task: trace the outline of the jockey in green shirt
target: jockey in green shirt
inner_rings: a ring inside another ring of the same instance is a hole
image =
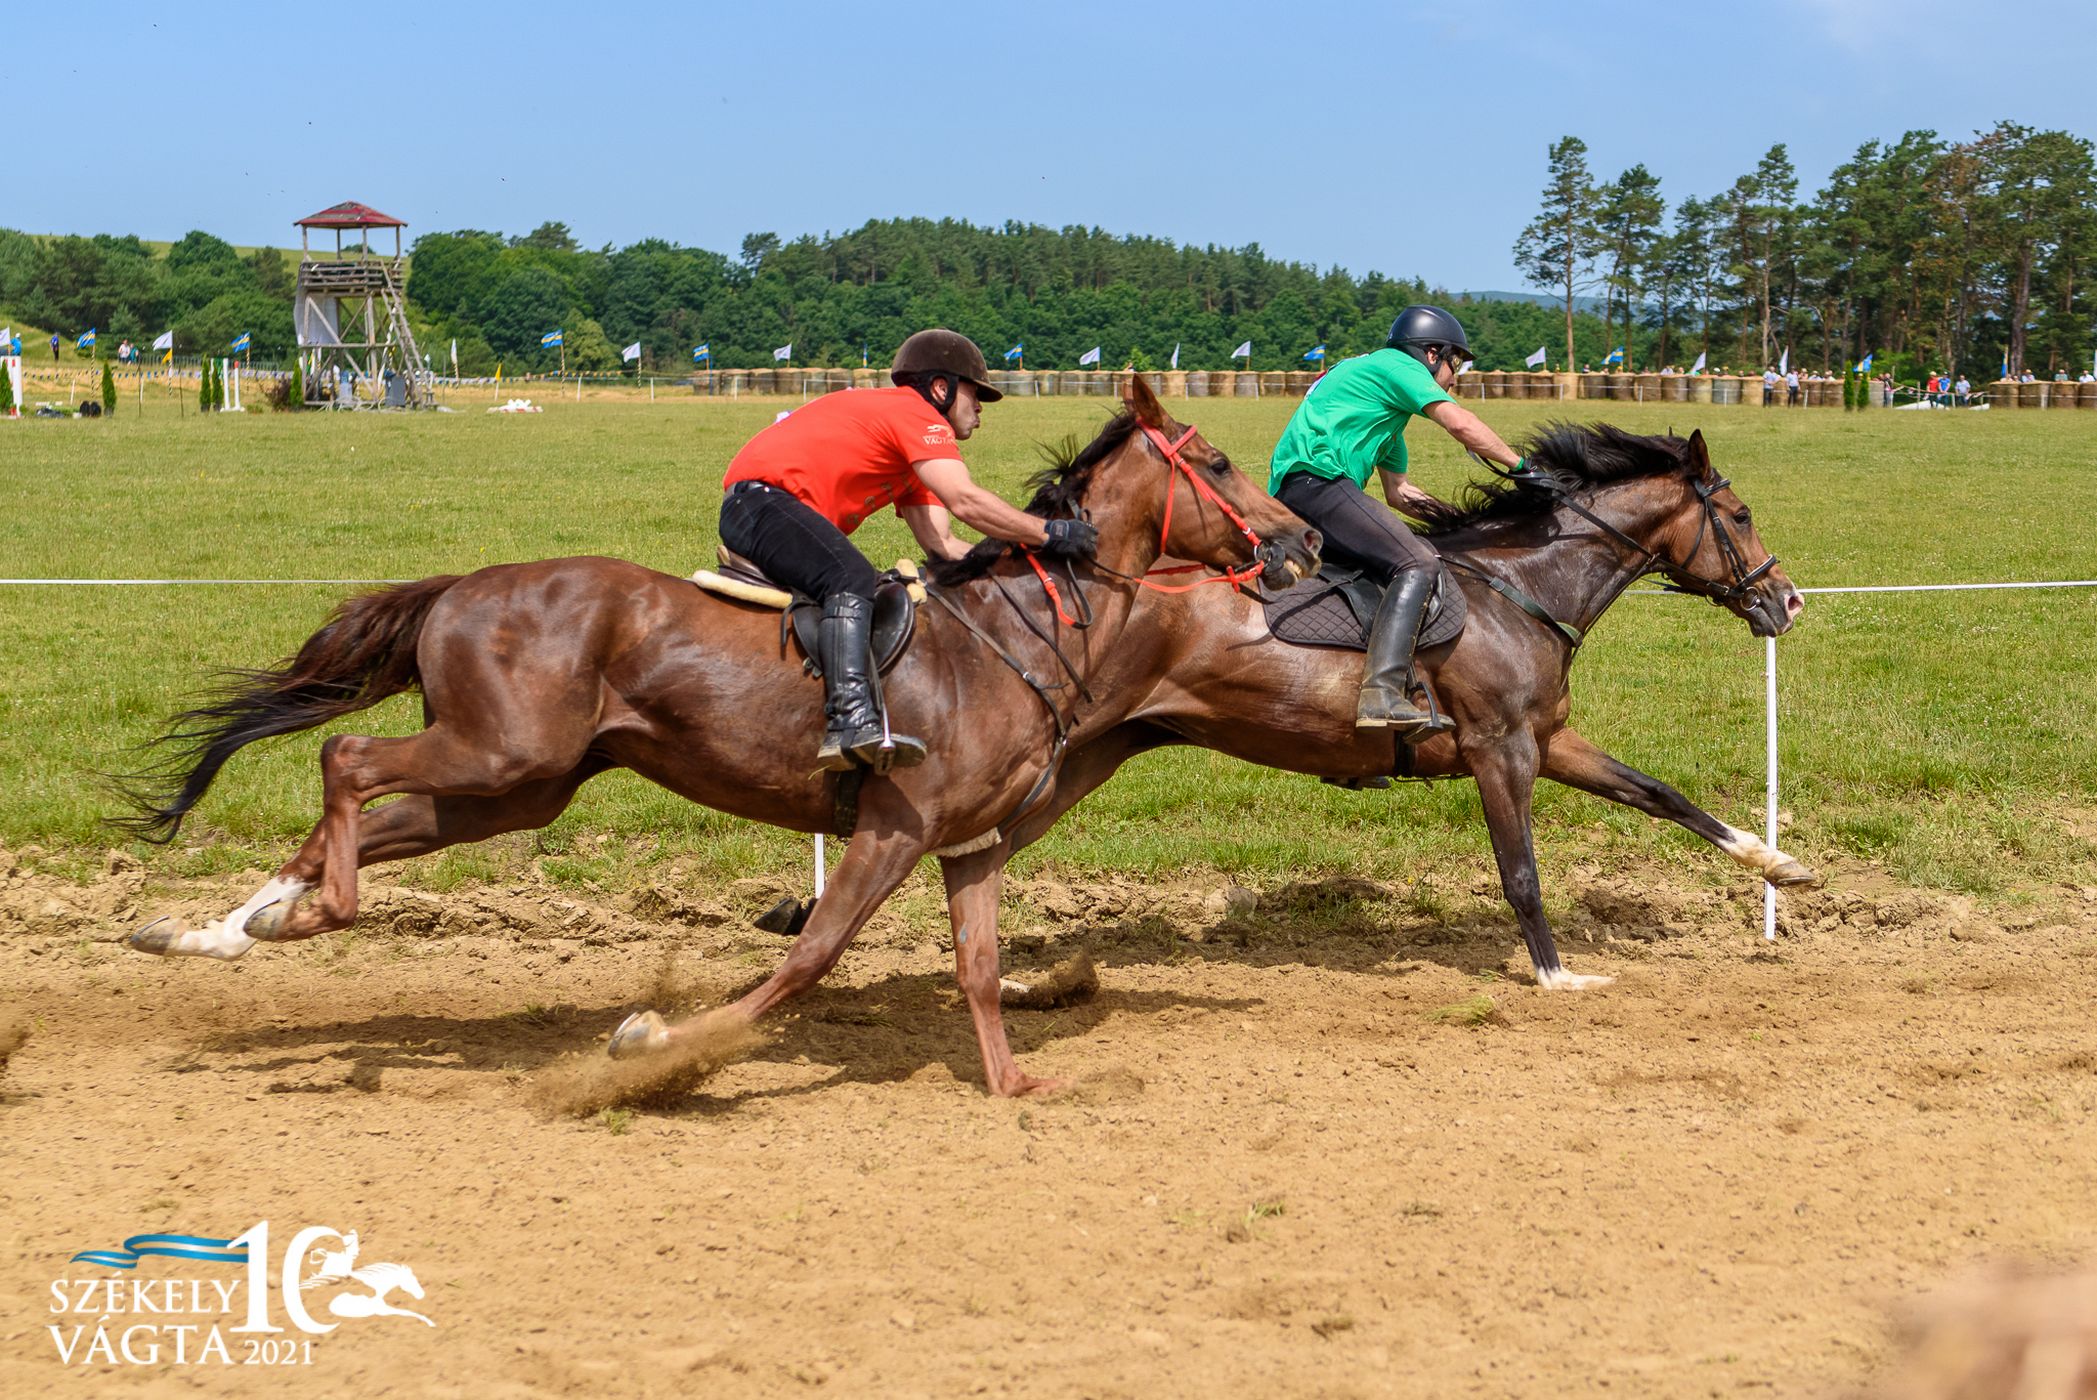
[[[1471,357],[1464,329],[1449,312],[1434,306],[1412,306],[1399,313],[1384,349],[1341,362],[1316,382],[1288,423],[1271,460],[1270,493],[1325,536],[1324,558],[1375,576],[1387,589],[1370,633],[1366,675],[1357,706],[1357,727],[1394,727],[1409,744],[1449,727],[1447,721],[1414,704],[1413,648],[1439,567],[1438,555],[1392,512],[1431,523],[1454,509],[1409,481],[1403,431],[1412,416],[1426,417],[1486,461],[1519,470],[1523,460],[1499,436],[1446,392]],[[1365,492],[1371,475],[1379,475],[1389,510],[1376,504]]]

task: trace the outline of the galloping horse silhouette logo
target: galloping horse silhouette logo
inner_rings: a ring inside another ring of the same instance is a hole
[[[356,1230],[341,1237],[346,1247],[340,1251],[321,1251],[318,1270],[302,1282],[301,1289],[353,1280],[373,1290],[370,1294],[342,1293],[330,1298],[327,1309],[337,1317],[348,1318],[393,1315],[412,1317],[434,1327],[434,1322],[421,1314],[389,1304],[386,1295],[398,1287],[419,1301],[425,1292],[410,1267],[389,1261],[356,1267],[359,1242]]]

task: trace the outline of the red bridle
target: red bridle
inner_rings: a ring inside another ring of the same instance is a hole
[[[1264,542],[1244,516],[1202,479],[1181,452],[1185,445],[1197,435],[1197,428],[1190,425],[1176,438],[1168,440],[1163,432],[1149,424],[1138,423],[1140,428],[1170,465],[1188,480],[1198,497],[1216,506],[1258,553]],[[1154,583],[1146,576],[1133,580],[1141,587],[1168,594],[1184,593],[1208,583],[1227,583],[1236,588],[1257,579],[1265,568],[1255,560],[1254,566],[1242,571],[1234,566],[1223,568],[1218,574],[1179,586]],[[1032,550],[1028,550],[1027,559],[1042,582],[1061,623],[1074,627],[1077,621],[1066,612],[1057,587]],[[1174,493],[1168,481],[1159,546],[1160,553],[1166,553],[1172,519]],[[1203,569],[1209,566],[1192,564],[1148,571],[1152,574],[1174,574]]]

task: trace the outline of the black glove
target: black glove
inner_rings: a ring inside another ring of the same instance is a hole
[[[1090,558],[1096,553],[1099,532],[1091,523],[1077,519],[1059,518],[1045,521],[1046,539],[1039,552],[1055,557],[1070,558]]]

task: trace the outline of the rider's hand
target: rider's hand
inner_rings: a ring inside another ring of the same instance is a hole
[[[1039,551],[1053,557],[1074,558],[1090,558],[1097,552],[1098,530],[1088,522],[1075,519],[1059,518],[1045,521],[1046,539]]]

